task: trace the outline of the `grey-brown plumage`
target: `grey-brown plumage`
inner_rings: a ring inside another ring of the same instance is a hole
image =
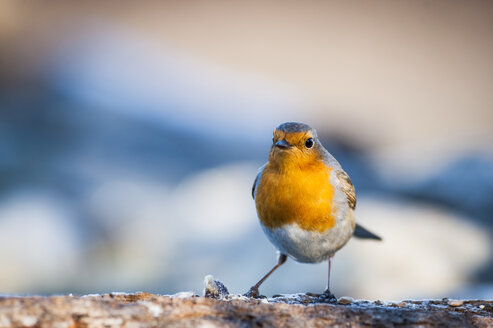
[[[354,186],[352,182],[346,172],[341,171],[336,174],[341,184],[342,190],[346,194],[349,207],[354,210],[356,206],[356,194]],[[382,238],[375,234],[371,232],[357,223],[356,223],[354,232],[353,236],[362,239],[369,239],[382,240]]]
[[[308,125],[303,123],[293,122],[287,122],[280,125],[275,129],[281,131],[288,133],[295,132],[297,132],[314,131],[315,130]]]

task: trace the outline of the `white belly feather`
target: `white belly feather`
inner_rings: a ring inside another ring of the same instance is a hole
[[[353,234],[354,227],[350,220],[345,220],[336,224],[334,227],[325,232],[310,231],[301,229],[296,223],[286,225],[272,230],[261,225],[269,240],[273,243],[280,252],[289,256],[298,262],[311,263],[317,263],[325,260],[346,244]]]

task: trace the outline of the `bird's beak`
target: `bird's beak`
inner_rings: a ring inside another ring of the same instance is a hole
[[[283,140],[281,140],[275,143],[275,146],[282,149],[288,149],[292,147],[284,138]]]

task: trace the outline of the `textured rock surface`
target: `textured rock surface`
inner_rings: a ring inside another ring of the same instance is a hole
[[[207,324],[231,327],[254,326],[275,326],[284,327],[311,326],[317,327],[331,325],[349,327],[373,325],[388,327],[397,325],[424,326],[471,327],[493,327],[493,301],[465,301],[459,306],[450,306],[448,300],[432,301],[409,301],[394,303],[355,301],[345,305],[316,303],[314,298],[303,295],[279,296],[275,298],[259,300],[249,300],[241,297],[237,299],[233,296],[228,300],[221,300],[192,296],[186,293],[174,296],[161,296],[144,293],[135,294],[110,294],[78,297],[68,296],[36,297],[0,297],[0,327],[104,327],[194,326]]]

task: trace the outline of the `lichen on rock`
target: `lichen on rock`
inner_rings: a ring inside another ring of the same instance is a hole
[[[229,295],[229,292],[225,285],[219,281],[213,279],[215,278],[211,275],[207,275],[204,279],[204,297],[209,298],[219,299],[223,299]]]

